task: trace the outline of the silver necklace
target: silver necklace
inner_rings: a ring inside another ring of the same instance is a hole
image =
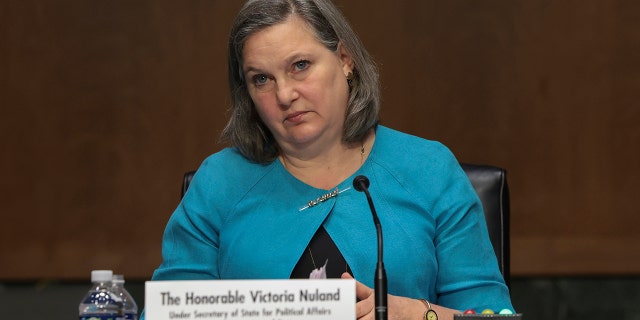
[[[336,187],[335,189],[330,192],[319,197],[314,200],[312,200],[308,201],[307,205],[304,206],[299,209],[299,211],[302,211],[306,209],[317,205],[328,200],[337,196],[341,193],[350,189],[352,188],[350,187],[345,188],[347,189],[340,190]],[[360,148],[361,166],[363,163],[365,152],[364,143],[363,143]],[[285,168],[286,166],[286,162],[282,161],[285,163]]]

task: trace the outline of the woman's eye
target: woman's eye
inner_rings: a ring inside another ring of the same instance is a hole
[[[260,85],[264,85],[269,79],[266,75],[262,74],[257,74],[252,77],[253,81],[254,84],[259,86]]]
[[[299,61],[294,64],[295,69],[299,71],[300,70],[302,70],[306,69],[309,65],[309,61],[303,60]]]

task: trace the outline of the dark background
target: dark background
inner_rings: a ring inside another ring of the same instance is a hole
[[[554,297],[576,307],[564,292],[585,292],[592,285],[596,292],[611,285],[632,297],[638,297],[637,277],[640,273],[640,237],[637,199],[640,195],[640,105],[640,2],[629,0],[518,1],[514,0],[336,0],[380,66],[383,91],[382,124],[447,144],[461,161],[501,166],[508,169],[512,208],[512,269],[514,297],[526,309],[540,298]],[[177,204],[182,173],[196,168],[206,156],[224,147],[216,141],[224,125],[229,101],[226,80],[226,36],[241,1],[174,0],[0,0],[0,138],[2,148],[0,190],[0,283],[0,297],[18,297],[15,290],[33,293],[79,285],[85,292],[91,270],[107,268],[124,274],[137,289],[160,262],[160,244],[164,225]],[[585,305],[590,298],[573,299]]]

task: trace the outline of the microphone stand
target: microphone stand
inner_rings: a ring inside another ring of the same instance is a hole
[[[383,241],[382,228],[371,197],[368,188],[370,183],[367,177],[360,175],[355,178],[353,182],[354,188],[358,191],[365,192],[372,215],[377,234],[377,241],[378,257],[375,271],[374,282],[375,306],[375,320],[387,320],[387,279],[383,261]]]

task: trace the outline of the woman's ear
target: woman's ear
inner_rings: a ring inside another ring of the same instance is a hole
[[[337,54],[342,66],[342,67],[345,77],[349,75],[349,73],[353,73],[354,69],[354,63],[352,55],[342,43],[342,41],[341,40],[338,44]]]

